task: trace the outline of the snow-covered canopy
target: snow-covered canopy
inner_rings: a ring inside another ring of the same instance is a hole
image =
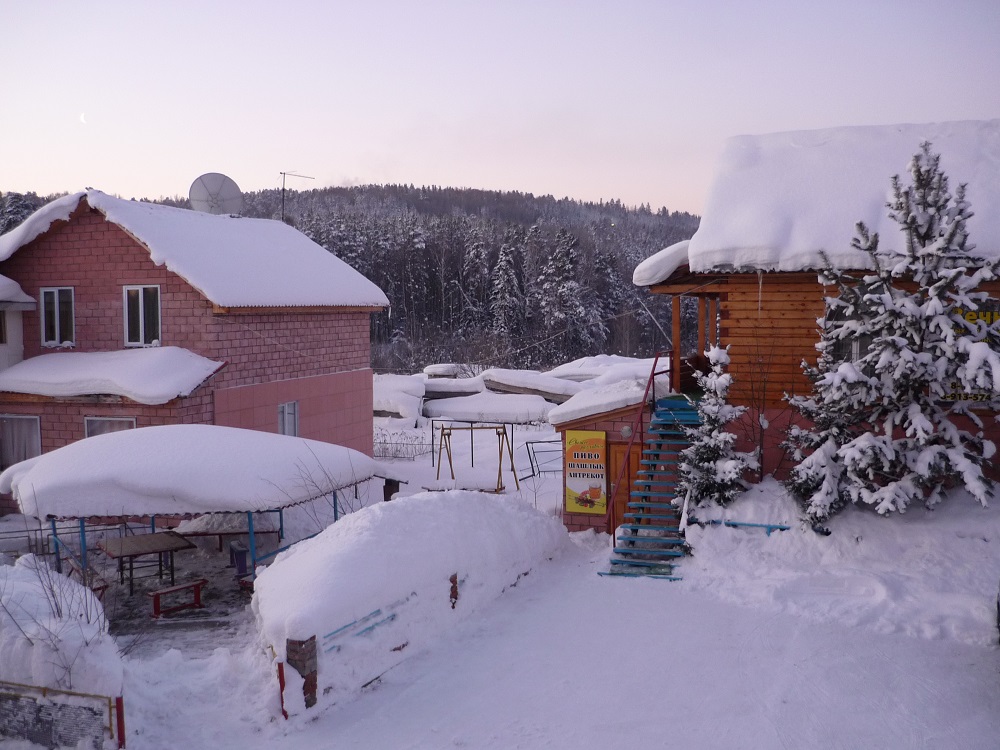
[[[87,395],[118,395],[146,405],[164,404],[177,397],[188,395],[224,365],[179,347],[153,347],[103,352],[61,352],[42,355],[24,360],[0,372],[0,391],[40,395],[60,398]]]
[[[35,304],[35,300],[24,292],[17,282],[4,276],[0,275],[0,309],[5,309],[13,307],[26,307],[33,310]]]
[[[444,418],[467,422],[486,422],[523,424],[527,423],[544,422],[553,405],[537,395],[515,395],[491,393],[486,392],[469,396],[439,399],[427,402],[424,407],[425,416],[433,418]]]
[[[171,425],[134,429],[88,438],[13,465],[0,475],[0,492],[12,492],[23,513],[38,518],[200,513],[254,511],[286,507],[366,481],[376,475],[387,476],[384,466],[358,451],[329,443],[244,429],[207,425]]]
[[[488,390],[504,393],[527,393],[541,396],[547,400],[557,403],[562,403],[570,397],[581,390],[581,386],[576,382],[533,371],[496,368],[485,370],[480,376]]]
[[[590,381],[590,385],[607,384],[628,378],[648,378],[654,362],[652,358],[640,359],[616,355],[595,355],[581,358],[561,365],[545,373],[550,376],[578,382]]]
[[[123,200],[92,189],[58,199],[39,209],[14,230],[0,237],[0,261],[9,258],[13,253],[48,230],[54,221],[67,221],[83,200],[148,248],[152,261],[181,276],[215,304],[225,307],[345,306],[382,307],[389,305],[386,295],[364,276],[297,230],[280,221],[214,215],[150,203]]]
[[[840,268],[867,268],[867,256],[850,249],[857,221],[862,221],[879,236],[882,250],[901,250],[902,232],[887,216],[886,203],[890,196],[890,177],[900,175],[903,180],[911,159],[925,140],[941,158],[941,167],[948,176],[953,194],[961,182],[967,184],[966,196],[975,214],[968,223],[971,240],[985,258],[1000,257],[1000,120],[839,128],[731,138],[728,142],[708,198],[700,227],[690,241],[686,260],[677,244],[644,261],[635,269],[634,283],[644,287],[661,282],[686,262],[692,271],[733,270],[799,271],[821,269],[823,251]]]

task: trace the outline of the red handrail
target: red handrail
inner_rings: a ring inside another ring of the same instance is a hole
[[[666,370],[657,370],[657,365],[660,358],[672,353],[669,350],[665,352],[656,352],[650,374],[645,387],[643,398],[638,407],[636,417],[628,443],[625,455],[616,480],[612,487],[605,518],[605,524],[609,534],[613,535],[614,531],[612,527],[615,503],[622,479],[629,467],[632,447],[637,436],[643,433],[642,420],[648,400],[650,390],[654,388],[655,397],[655,376],[670,372],[670,357],[666,359],[668,366]]]

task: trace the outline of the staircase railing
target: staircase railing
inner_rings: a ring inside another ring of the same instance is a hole
[[[624,458],[618,472],[616,480],[612,485],[606,512],[605,523],[608,533],[614,537],[614,526],[616,526],[614,515],[615,503],[624,477],[630,466],[632,447],[637,437],[644,434],[643,420],[651,389],[655,400],[655,376],[670,373],[670,355],[673,352],[669,351],[655,353],[649,377],[646,384],[642,401],[638,405],[634,422],[632,428]],[[657,369],[658,363],[661,358],[665,358],[668,367],[662,371]]]

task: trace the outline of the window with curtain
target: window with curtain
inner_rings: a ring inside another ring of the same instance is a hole
[[[0,471],[18,462],[40,455],[40,418],[33,416],[7,415],[0,415]]]
[[[160,342],[160,293],[159,286],[152,285],[148,286],[127,286],[123,287],[125,315],[125,346],[157,346]]]
[[[51,347],[58,346],[70,346],[75,344],[74,291],[73,287],[41,288],[41,323],[42,345]]]
[[[278,430],[279,434],[295,436],[299,435],[298,414],[298,401],[293,401],[278,405]]]
[[[134,418],[85,417],[85,437],[91,437],[108,433],[136,428],[136,422]]]

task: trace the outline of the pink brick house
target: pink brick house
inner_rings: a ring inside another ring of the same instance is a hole
[[[209,214],[114,198],[93,189],[51,202],[0,239],[0,389],[0,467],[103,431],[175,423],[206,423],[290,434],[336,443],[372,454],[372,372],[370,366],[370,315],[389,304],[380,288],[298,231],[280,222]]]

